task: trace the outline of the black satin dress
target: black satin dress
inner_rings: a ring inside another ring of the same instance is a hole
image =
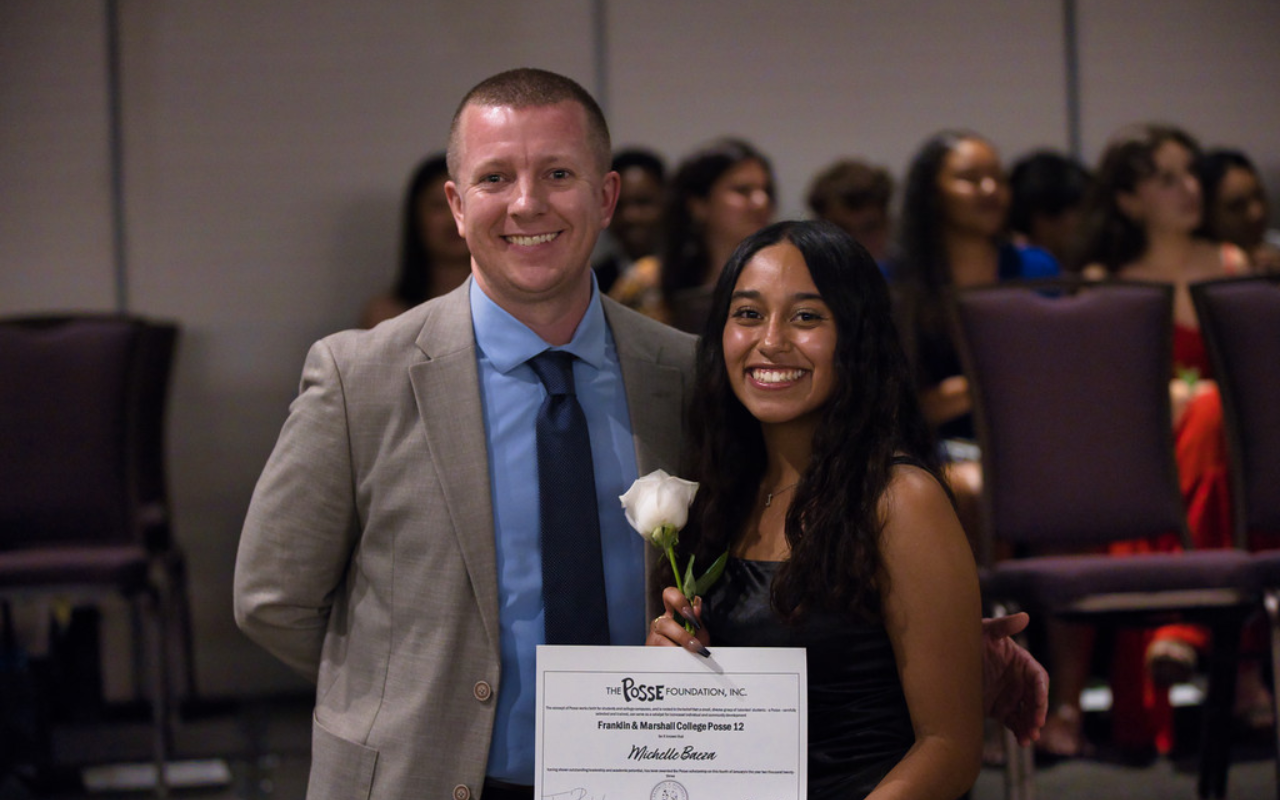
[[[808,796],[810,800],[849,800],[866,797],[914,744],[914,735],[891,644],[884,626],[826,613],[812,613],[800,627],[784,624],[770,608],[770,586],[780,563],[729,558],[724,573],[704,598],[703,618],[712,636],[712,646],[803,647],[807,649],[809,731]]]

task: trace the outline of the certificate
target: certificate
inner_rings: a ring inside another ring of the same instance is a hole
[[[540,646],[537,651],[537,696],[535,770],[535,797],[559,800],[804,800],[807,787],[807,684],[805,650],[798,648],[714,648],[712,658],[703,658],[680,648]]]

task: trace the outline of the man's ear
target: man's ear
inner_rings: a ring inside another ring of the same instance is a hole
[[[620,194],[621,179],[619,173],[615,171],[609,171],[603,178],[601,190],[602,212],[602,230],[610,225]]]
[[[465,239],[464,213],[463,208],[462,198],[453,180],[448,180],[444,185],[445,195],[456,224],[458,234]]]

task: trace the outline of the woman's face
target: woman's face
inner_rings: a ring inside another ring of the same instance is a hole
[[[1250,251],[1262,243],[1267,227],[1269,215],[1268,203],[1264,188],[1254,173],[1242,167],[1235,166],[1229,168],[1224,175],[1220,184],[1214,207],[1208,211],[1213,216],[1213,227],[1223,239]]]
[[[701,223],[709,242],[720,242],[732,247],[771,222],[775,211],[773,182],[762,162],[750,158],[729,169],[714,182],[706,198],[695,198],[690,201],[690,210],[695,220]]]
[[[418,197],[419,232],[424,246],[433,262],[462,260],[469,257],[466,241],[458,234],[457,225],[448,203],[444,189],[448,176],[444,174],[428,182]]]
[[[1152,156],[1154,170],[1152,174],[1139,180],[1131,192],[1122,192],[1116,197],[1120,210],[1136,224],[1150,233],[1190,233],[1199,226],[1202,216],[1202,199],[1200,185],[1193,168],[1193,156],[1190,150],[1175,141],[1166,141],[1157,147]]]
[[[745,266],[735,284],[722,341],[728,378],[735,394],[750,413],[763,424],[816,423],[835,390],[836,323],[829,308],[817,290],[801,252],[787,241],[760,250]]]
[[[937,177],[937,186],[941,202],[942,224],[950,231],[995,238],[1004,228],[1009,208],[1011,193],[998,155],[990,145],[980,139],[963,139],[947,155]]]

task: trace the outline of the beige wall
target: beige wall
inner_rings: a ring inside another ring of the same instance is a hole
[[[920,0],[778,3],[771,0],[487,2],[299,0],[221,0],[215,4],[120,0],[126,258],[123,284],[129,310],[176,319],[185,326],[170,418],[172,482],[179,536],[191,557],[202,688],[215,695],[299,688],[302,684],[236,633],[230,614],[230,581],[240,523],[253,485],[286,413],[309,341],[352,323],[364,298],[383,288],[393,276],[399,194],[409,169],[423,153],[442,146],[455,101],[475,81],[506,67],[535,64],[570,74],[606,99],[617,144],[649,144],[674,159],[706,139],[729,132],[749,137],[775,158],[784,215],[798,215],[809,175],[838,155],[866,155],[900,173],[920,141],[940,127],[969,126],[991,137],[1010,159],[1031,147],[1068,145],[1062,5],[979,0],[959,5]],[[115,307],[117,279],[112,247],[105,4],[88,0],[0,0],[0,313]],[[1280,170],[1280,47],[1280,6],[1271,0],[1078,1],[1083,143],[1089,159],[1120,124],[1151,117],[1181,123],[1208,143],[1242,145],[1262,163],[1275,192]],[[603,9],[604,39],[596,41],[596,9]]]

